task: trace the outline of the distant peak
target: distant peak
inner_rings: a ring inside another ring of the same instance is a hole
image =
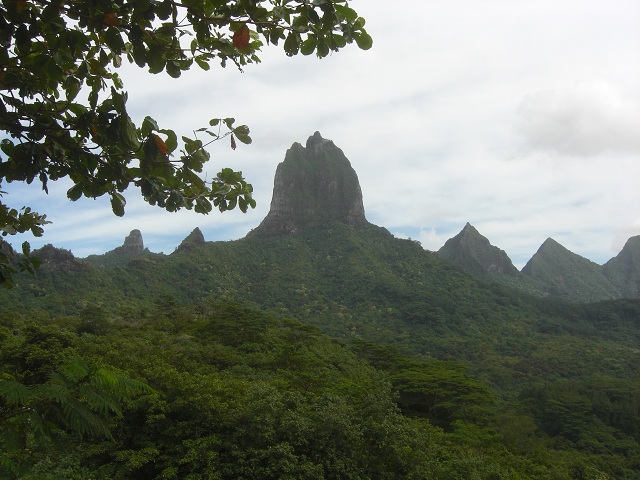
[[[130,233],[125,239],[122,247],[125,253],[132,254],[139,254],[143,252],[144,248],[143,238],[141,232],[137,229],[133,229]]]
[[[461,233],[470,234],[475,234],[480,235],[477,229],[474,227],[468,222],[467,222],[463,228],[461,232]]]
[[[197,226],[181,243],[177,248],[176,251],[189,251],[198,246],[205,244],[205,239],[203,233]]]
[[[122,255],[132,256],[136,256],[142,254],[144,250],[144,245],[142,235],[139,229],[133,229],[125,239],[123,245],[107,253],[114,253]]]
[[[479,275],[483,275],[487,273],[497,273],[511,275],[516,275],[518,271],[504,251],[492,245],[487,238],[482,235],[468,222],[467,222],[460,233],[447,241],[445,244],[437,253],[440,257],[445,258],[456,263],[469,272]]]
[[[625,247],[632,248],[630,247],[640,246],[640,235],[638,235],[636,236],[630,237],[625,244],[624,248]]]
[[[315,152],[322,147],[328,145],[333,145],[333,142],[331,140],[325,139],[321,136],[320,132],[316,131],[313,135],[308,138],[306,144],[306,149]]]
[[[543,243],[539,249],[539,251],[542,251],[546,249],[558,249],[567,250],[565,247],[551,237],[548,237]]]
[[[54,269],[71,272],[85,271],[90,268],[86,263],[80,260],[76,259],[70,250],[59,248],[57,248],[50,244],[47,244],[39,249],[34,251],[33,255],[42,261],[42,265],[50,269]]]
[[[284,160],[278,165],[275,176],[273,194],[269,213],[258,227],[248,234],[251,236],[288,234],[294,233],[305,227],[333,221],[341,222],[350,226],[364,225],[368,223],[365,217],[361,190],[357,175],[343,152],[331,140],[325,139],[317,131],[307,139],[305,147],[296,142],[287,150]]]

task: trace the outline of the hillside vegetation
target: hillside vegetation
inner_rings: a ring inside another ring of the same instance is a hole
[[[640,479],[640,301],[628,299],[581,305],[536,297],[482,280],[410,241],[393,238],[386,230],[372,225],[355,228],[333,222],[292,235],[198,244],[170,255],[96,256],[88,262],[55,256],[33,277],[21,277],[15,289],[1,292],[2,316],[0,366],[5,387],[0,388],[0,428],[5,474],[30,478],[220,478],[399,479],[403,478],[558,479]],[[34,429],[34,419],[42,419],[43,428]],[[9,391],[8,384],[26,387]]]

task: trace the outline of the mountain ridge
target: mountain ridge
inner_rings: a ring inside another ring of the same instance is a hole
[[[571,301],[584,302],[621,298],[640,298],[640,236],[631,238],[620,253],[602,266],[571,252],[551,238],[547,239],[520,272],[513,264],[506,252],[495,246],[467,221],[460,233],[448,240],[435,254],[441,258],[454,263],[467,272],[538,296],[557,296]],[[316,131],[306,142],[305,146],[296,141],[287,151],[284,159],[277,167],[270,210],[258,227],[249,232],[245,238],[293,235],[322,224],[337,222],[352,228],[372,226],[365,216],[364,203],[357,175],[343,151]],[[134,228],[121,245],[101,255],[90,255],[80,262],[68,251],[61,250],[57,257],[66,259],[66,268],[80,268],[80,264],[89,264],[101,268],[112,268],[125,265],[138,258],[160,258],[164,254],[152,254],[144,245],[141,232]],[[172,254],[188,252],[207,244],[200,229],[196,227],[180,244]],[[52,256],[51,246],[47,246],[46,254]],[[45,259],[50,267],[57,265]]]

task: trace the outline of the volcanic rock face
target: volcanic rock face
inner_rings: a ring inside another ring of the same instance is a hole
[[[499,273],[513,276],[518,274],[518,271],[504,251],[490,244],[489,240],[483,236],[471,225],[467,223],[461,232],[454,237],[448,240],[445,245],[436,253],[441,257],[457,263],[469,272],[479,275],[490,273]]]
[[[365,216],[361,190],[357,176],[343,152],[331,141],[323,138],[318,131],[306,141],[306,148],[295,142],[286,153],[284,161],[278,165],[275,176],[272,200],[269,213],[258,227],[250,232],[248,236],[265,236],[295,233],[303,228],[332,221],[337,221],[351,226],[368,225]]]
[[[111,251],[111,252],[123,255],[132,256],[136,256],[142,254],[144,250],[144,246],[142,236],[140,230],[134,228],[130,233],[125,239],[123,245]]]
[[[55,247],[50,244],[47,244],[41,248],[33,251],[33,256],[38,258],[42,261],[41,266],[46,268],[70,272],[79,272],[89,270],[90,266],[86,263],[75,258],[71,251]]]

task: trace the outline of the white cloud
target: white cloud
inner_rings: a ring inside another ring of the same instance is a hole
[[[580,82],[570,89],[564,90],[546,90],[529,95],[518,107],[520,133],[533,149],[549,150],[564,154],[582,156],[598,155],[607,152],[640,153],[640,92],[624,93],[608,81],[600,80]]]

